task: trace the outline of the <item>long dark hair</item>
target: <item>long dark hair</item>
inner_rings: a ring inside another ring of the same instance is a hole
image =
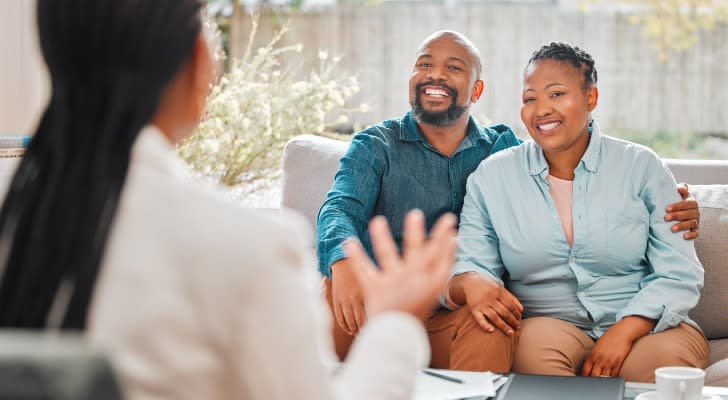
[[[27,151],[13,179],[0,212],[0,327],[45,328],[52,307],[64,293],[69,294],[62,323],[63,329],[85,329],[88,310],[108,235],[128,169],[131,148],[141,128],[153,118],[164,89],[191,54],[201,27],[201,0],[39,0],[37,14],[41,49],[51,76],[52,95]]]

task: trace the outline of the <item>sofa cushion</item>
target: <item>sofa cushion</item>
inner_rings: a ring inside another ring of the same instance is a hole
[[[719,386],[728,387],[728,358],[710,366],[706,370],[705,385],[712,386]]]
[[[700,229],[700,235],[695,244],[697,253],[705,271],[705,284],[701,293],[701,298],[698,304],[690,313],[691,318],[695,320],[704,331],[708,339],[728,338],[728,185],[690,185],[690,191],[699,203],[701,212]]]

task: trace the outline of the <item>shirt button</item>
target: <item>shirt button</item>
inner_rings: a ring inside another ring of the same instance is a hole
[[[578,291],[577,294],[579,297],[583,297],[585,294],[585,292],[583,291]]]

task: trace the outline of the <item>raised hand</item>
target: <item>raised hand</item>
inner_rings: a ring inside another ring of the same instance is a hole
[[[456,247],[456,218],[451,214],[443,215],[432,228],[429,239],[426,237],[424,216],[420,210],[413,210],[405,216],[403,243],[403,254],[400,255],[390,232],[386,219],[380,216],[373,218],[369,226],[369,232],[380,269],[376,268],[358,241],[350,240],[345,245],[347,256],[352,264],[351,270],[356,272],[363,290],[367,315],[371,317],[386,311],[400,311],[409,313],[423,319],[429,315],[446,283],[450,269],[454,262]]]

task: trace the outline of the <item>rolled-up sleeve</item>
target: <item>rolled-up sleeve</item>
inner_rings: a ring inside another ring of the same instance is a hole
[[[704,270],[695,253],[694,241],[684,241],[682,234],[671,232],[672,222],[665,222],[666,205],[679,201],[675,180],[669,170],[655,155],[649,164],[650,174],[641,195],[649,213],[649,236],[646,254],[651,272],[640,281],[640,290],[625,307],[617,315],[617,320],[632,315],[643,316],[657,321],[653,331],[658,332],[674,327],[688,318],[687,314],[698,302],[704,278]]]
[[[378,150],[377,142],[378,138],[368,134],[360,133],[354,137],[348,150],[341,160],[339,169],[336,174],[332,188],[319,211],[317,219],[317,250],[319,261],[319,271],[326,276],[331,276],[331,265],[337,261],[344,258],[343,244],[346,239],[353,237],[365,242],[366,228],[368,222],[371,217],[381,186],[382,173],[386,162],[382,152]]]

